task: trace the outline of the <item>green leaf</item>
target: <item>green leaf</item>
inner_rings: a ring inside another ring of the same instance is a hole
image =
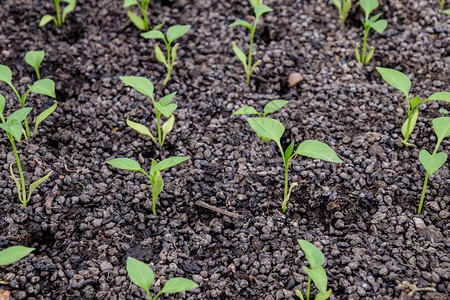
[[[155,175],[154,176],[154,180],[152,183],[152,200],[155,204],[159,195],[162,191],[164,187],[164,182],[162,177],[159,171],[156,171]]]
[[[162,63],[167,67],[168,67],[168,65],[165,57],[158,44],[155,44],[155,54],[158,61]]]
[[[166,136],[170,131],[172,131],[175,119],[174,115],[171,115],[169,119],[162,125],[162,133],[163,131],[162,140],[162,144],[164,143]]]
[[[264,110],[264,116],[265,116],[278,110],[285,106],[289,101],[283,100],[273,100],[271,101],[265,105]]]
[[[17,120],[20,124],[26,118],[33,108],[31,107],[27,107],[20,109],[11,114],[8,118],[7,123],[9,123],[13,120]]]
[[[74,10],[76,4],[76,0],[64,0],[64,1],[69,4],[63,9],[62,18],[62,23],[64,23],[67,15],[68,14]]]
[[[419,97],[415,97],[411,99],[410,98],[411,106],[413,109],[418,105],[421,103],[421,98]]]
[[[380,34],[383,33],[387,26],[387,21],[385,20],[379,20],[375,22],[368,20],[367,23],[368,25]]]
[[[299,239],[297,241],[299,244],[302,250],[305,254],[307,260],[312,268],[320,267],[324,264],[325,260],[323,253],[313,244],[305,240]]]
[[[330,162],[339,163],[344,163],[337,155],[333,149],[326,144],[318,141],[312,140],[306,140],[301,143],[297,149],[295,153],[301,155]]]
[[[245,54],[240,50],[236,44],[236,42],[233,42],[233,50],[236,55],[241,62],[244,66],[244,67],[247,72],[247,61],[246,63],[247,58]]]
[[[440,152],[433,155],[432,155],[426,150],[421,150],[419,154],[419,159],[421,163],[424,167],[428,174],[431,175],[433,174],[446,162],[447,158],[447,154],[444,152]]]
[[[240,108],[235,112],[232,114],[239,115],[260,115],[253,107],[249,106],[244,106]]]
[[[33,92],[39,94],[43,94],[49,96],[53,98],[56,98],[55,88],[55,84],[53,80],[49,79],[42,79],[37,81],[32,85],[33,86],[28,85],[29,89]]]
[[[0,65],[0,81],[4,82],[11,86],[12,84],[12,73],[10,68],[4,65]]]
[[[161,293],[176,293],[186,291],[200,287],[199,286],[199,285],[193,281],[188,279],[177,277],[173,278],[172,278],[166,283],[161,291]]]
[[[125,8],[135,5],[139,5],[138,1],[134,0],[124,0],[124,3],[122,7]]]
[[[156,143],[156,140],[149,130],[146,126],[139,123],[134,122],[129,120],[129,118],[128,116],[126,121],[127,125],[139,133],[146,135],[151,137],[154,142]]]
[[[402,126],[402,128],[401,130],[403,138],[406,140],[412,132],[414,130],[418,116],[419,112],[417,108],[416,110],[413,111],[413,115],[411,117],[410,127],[408,131],[408,119],[406,119]]]
[[[22,200],[21,191],[21,184],[14,174],[12,167],[15,163],[11,163],[9,169],[10,169],[10,173],[12,178],[16,185],[18,194],[19,201],[25,206],[26,205],[23,199]],[[2,125],[1,123],[0,125]]]
[[[119,76],[122,81],[126,86],[130,86],[137,90],[139,92],[151,98],[153,98],[154,87],[151,81],[146,78],[142,77],[132,76]]]
[[[359,46],[356,46],[355,51],[356,60],[360,63],[362,62],[361,59],[361,57],[359,51]]]
[[[434,100],[441,101],[450,102],[450,92],[439,92],[432,94],[427,100],[429,101]]]
[[[160,30],[163,26],[165,24],[166,20],[165,15],[163,18],[163,21],[159,24],[155,26],[152,30]]]
[[[250,3],[253,8],[260,4],[264,3],[263,2],[262,0],[250,0]]]
[[[450,15],[450,9],[448,9],[443,11],[442,12],[448,15]]]
[[[256,18],[262,17],[261,16],[264,14],[273,11],[273,9],[263,4],[259,4],[261,5],[257,5],[254,9],[254,11]]]
[[[375,22],[380,18],[382,14],[380,13],[378,14],[377,14],[373,16],[370,18],[368,19],[372,22]]]
[[[333,0],[333,4],[337,7],[340,12],[341,9],[341,4],[339,0]]]
[[[177,108],[177,104],[173,103],[169,104],[165,106],[161,105],[160,102],[156,102],[158,103],[155,103],[155,108],[162,113],[165,117],[169,118],[176,109]]]
[[[445,115],[449,114],[449,111],[443,108],[440,108],[439,111],[440,114]]]
[[[300,298],[302,300],[304,300],[304,298],[301,292],[302,291],[296,290],[295,291],[296,296]]]
[[[402,73],[396,70],[387,68],[377,67],[376,68],[377,70],[385,81],[389,84],[395,88],[399,90],[408,98],[409,98],[409,93],[411,86],[411,82],[409,78],[405,75]]]
[[[145,23],[143,19],[144,18],[142,18],[138,16],[130,10],[128,10],[128,16],[134,25],[139,29],[143,31],[147,30],[146,29]]]
[[[52,21],[52,20],[56,22],[56,18],[50,15],[44,15],[41,19],[40,23],[39,24],[40,27],[42,27],[46,25],[48,23]]]
[[[30,65],[35,71],[38,77],[38,79],[40,79],[39,70],[41,64],[43,60],[45,55],[45,51],[41,50],[43,51],[28,51],[25,56],[25,59],[26,63]]]
[[[375,48],[372,45],[369,49],[369,52],[366,57],[364,63],[364,65],[367,65],[371,59],[374,53]]]
[[[9,131],[17,141],[20,141],[22,136],[23,128],[21,123],[15,119],[14,119],[6,121],[8,122],[7,124]]]
[[[325,300],[329,298],[331,294],[331,289],[329,289],[329,290],[325,292],[321,292],[317,293],[314,299],[315,300]]]
[[[166,106],[172,101],[174,97],[177,93],[176,91],[172,93],[168,95],[167,95],[160,99],[161,100],[157,103],[159,103],[164,106]]]
[[[273,119],[267,118],[261,118],[251,117],[246,119],[253,130],[262,137],[270,139],[276,142],[280,147],[280,140],[286,128],[278,121]]]
[[[179,45],[178,43],[174,45],[171,51],[172,60],[172,64],[174,63],[177,58],[177,49]]]
[[[147,292],[154,281],[154,274],[150,267],[146,264],[132,257],[127,257],[126,267],[128,275],[133,283]]]
[[[311,278],[319,292],[325,293],[327,289],[327,280],[328,282],[327,276],[325,270],[321,266],[314,268],[311,269],[305,266],[303,266],[303,268],[310,278]]]
[[[17,261],[28,255],[30,253],[36,249],[34,248],[29,248],[22,246],[13,246],[0,251],[0,266],[8,265]]]
[[[229,27],[240,26],[246,27],[247,29],[252,30],[253,30],[253,26],[250,25],[247,21],[241,20],[236,20],[238,21],[234,21],[231,25],[230,23]]]
[[[450,135],[450,118],[448,117],[439,117],[432,120],[435,132],[439,140],[442,140]]]
[[[34,136],[36,136],[38,127],[41,122],[43,121],[54,112],[57,107],[57,101],[54,101],[54,104],[50,107],[37,116],[35,123]]]
[[[360,0],[360,5],[363,9],[365,12],[365,18],[368,19],[371,12],[379,6],[378,0]]]
[[[4,121],[4,116],[3,118],[4,109],[6,101],[3,95],[0,95],[0,116],[3,123]]]
[[[190,157],[170,157],[156,164],[156,165],[152,171],[161,171],[170,168],[183,162],[190,159]]]
[[[118,159],[113,159],[106,162],[108,164],[119,169],[133,171],[141,171],[143,170],[137,161],[127,158],[116,158]]]
[[[28,203],[30,201],[32,193],[37,187],[50,177],[53,172],[54,171],[50,171],[48,174],[36,181],[31,184],[29,188],[29,192],[28,197],[25,203]]]
[[[148,39],[163,39],[164,41],[165,37],[164,35],[161,31],[153,29],[154,30],[147,31],[149,32],[141,33],[141,35],[142,37]]]
[[[294,146],[294,141],[292,141],[288,147],[287,147],[285,152],[285,156],[286,164],[289,160],[289,159],[291,156],[293,152]]]
[[[192,27],[189,25],[175,25],[170,27],[169,27],[167,31],[167,41],[170,43],[186,34],[190,29]]]

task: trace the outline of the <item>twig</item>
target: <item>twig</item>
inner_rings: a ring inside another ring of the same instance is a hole
[[[197,205],[206,208],[221,214],[226,215],[230,217],[239,218],[243,218],[244,216],[234,213],[224,210],[208,204],[200,200],[199,200],[194,203]]]

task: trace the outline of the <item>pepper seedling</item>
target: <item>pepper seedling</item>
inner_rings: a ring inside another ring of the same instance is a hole
[[[304,253],[306,258],[309,263],[311,268],[303,266],[304,271],[308,274],[308,283],[306,296],[306,300],[310,300],[311,283],[311,279],[315,285],[319,292],[314,299],[317,300],[325,300],[329,298],[331,294],[331,289],[327,289],[328,280],[326,272],[322,266],[324,264],[325,260],[323,253],[314,245],[308,241],[299,239],[298,242],[301,248]],[[301,291],[296,289],[295,293],[301,300],[305,300]]]
[[[61,0],[66,3],[67,3],[62,12],[62,16],[61,18],[60,4],[60,0],[54,0],[56,11],[56,17],[49,15],[44,15],[41,20],[39,24],[40,27],[42,27],[53,20],[56,26],[62,26],[62,25],[65,21],[67,14],[68,14],[74,10],[76,5],[76,0]]]
[[[450,136],[450,117],[440,117],[433,120],[433,125],[437,138],[436,145],[432,154],[431,154],[425,149],[420,151],[419,155],[419,159],[421,163],[425,169],[427,173],[425,178],[421,197],[417,213],[419,214],[422,210],[425,195],[429,176],[434,174],[447,160],[448,155],[444,152],[437,152],[440,145],[444,138]]]
[[[163,170],[170,168],[183,162],[191,158],[189,157],[171,157],[158,163],[155,159],[151,159],[151,168],[149,174],[143,170],[138,162],[132,159],[126,158],[119,158],[110,160],[106,162],[108,164],[119,169],[131,171],[139,172],[145,175],[149,179],[151,183],[152,201],[152,211],[155,216],[156,214],[156,202],[159,195],[162,191],[164,186],[164,182],[160,172]]]
[[[32,108],[30,107],[23,108],[16,111],[9,116],[6,121],[3,114],[6,102],[4,97],[0,94],[0,117],[1,121],[0,128],[4,130],[7,134],[8,139],[12,145],[20,178],[20,182],[15,176],[12,168],[14,163],[10,164],[10,173],[17,187],[19,200],[23,205],[25,209],[31,198],[32,192],[41,184],[51,175],[53,171],[51,171],[46,175],[40,179],[32,183],[29,188],[29,192],[27,197],[25,181],[21,164],[17,149],[16,147],[15,140],[20,142],[22,135],[23,130],[22,123],[26,118],[29,113],[31,112]]]
[[[333,4],[335,5],[339,12],[341,24],[344,24],[352,5],[352,0],[333,0]]]
[[[178,43],[171,48],[172,42],[186,34],[190,30],[191,26],[189,25],[176,25],[169,27],[166,33],[166,37],[160,30],[154,29],[150,31],[141,34],[141,36],[147,39],[162,39],[166,46],[166,57],[163,53],[161,49],[158,44],[155,44],[155,53],[157,60],[165,65],[168,71],[168,72],[164,81],[164,85],[166,85],[171,75],[172,70],[174,66],[174,63],[177,58],[177,51]]]
[[[0,82],[3,82],[10,86],[13,91],[17,97],[19,101],[22,108],[26,107],[25,106],[25,102],[29,93],[32,92],[49,96],[49,97],[56,98],[55,87],[55,83],[50,79],[40,79],[34,82],[32,86],[28,85],[28,89],[25,94],[21,95],[15,87],[12,82],[12,72],[9,67],[4,65],[0,65]],[[40,76],[39,73],[39,67],[46,52],[42,51],[30,51],[26,53],[25,59],[28,64],[33,67],[39,79]],[[40,123],[53,113],[57,106],[56,100],[53,105],[45,110],[36,118],[34,131],[34,135],[36,136],[38,127]],[[27,119],[25,119],[25,129],[26,133],[25,138],[32,137],[31,136]]]
[[[145,290],[148,300],[156,300],[161,294],[176,293],[187,291],[194,289],[199,287],[199,285],[193,281],[185,278],[180,277],[176,277],[169,279],[161,290],[152,298],[150,294],[150,288],[153,283],[155,278],[153,270],[146,264],[132,257],[128,257],[126,265],[128,275],[133,283],[139,287]]]
[[[26,256],[36,249],[34,248],[30,248],[22,246],[12,246],[0,251],[0,266],[3,266],[11,264],[18,261]]]
[[[149,27],[148,23],[147,12],[149,5],[150,0],[141,0],[140,2],[137,0],[124,0],[123,8],[127,8],[133,6],[138,6],[139,10],[141,11],[142,17],[140,17],[131,11],[131,9],[128,9],[128,16],[135,26],[139,29],[143,31],[149,31]],[[163,21],[163,22],[154,28],[154,29],[158,29],[164,25],[165,21],[165,17]]]
[[[442,116],[448,115],[446,114],[449,114],[449,111],[443,108],[441,108],[440,107],[439,112]]]
[[[178,104],[170,103],[173,99],[177,92],[174,92],[161,98],[159,102],[156,102],[153,95],[154,87],[151,81],[144,77],[128,76],[121,76],[120,78],[126,86],[131,86],[139,92],[149,97],[152,101],[157,121],[158,142],[150,132],[150,130],[144,125],[131,121],[127,118],[126,124],[141,134],[149,136],[155,143],[159,143],[161,147],[163,146],[166,136],[173,128],[175,118],[173,114],[177,107]],[[161,115],[163,115],[168,119],[161,127]]]
[[[369,63],[373,55],[375,49],[372,45],[369,51],[366,55],[367,49],[367,39],[371,28],[378,32],[380,34],[382,34],[387,26],[387,21],[383,19],[379,20],[381,13],[369,18],[370,13],[374,10],[379,6],[378,0],[360,0],[359,2],[365,13],[365,20],[361,20],[364,28],[364,37],[362,51],[360,55],[359,49],[359,45],[355,48],[355,53],[357,61],[361,63],[365,66]]]
[[[407,148],[411,145],[408,141],[410,135],[414,129],[419,113],[419,108],[426,103],[430,101],[441,101],[450,102],[450,92],[438,92],[433,94],[429,97],[423,100],[419,97],[410,98],[409,93],[411,86],[411,82],[409,78],[404,74],[396,70],[387,68],[375,67],[385,81],[393,87],[401,91],[405,96],[407,101],[408,109],[408,113],[406,121],[403,123],[401,131],[403,136],[403,143]]]
[[[265,117],[269,114],[277,111],[286,105],[289,101],[283,100],[273,100],[269,102],[264,106],[264,113],[263,115],[256,111],[256,109],[250,106],[244,106],[240,108],[235,112],[232,114],[239,115],[256,115],[261,118]],[[259,138],[266,142],[270,141],[270,139],[267,139],[259,135],[258,136]]]
[[[246,78],[248,86],[250,83],[250,77],[255,67],[256,67],[262,62],[259,60],[252,64],[252,58],[253,42],[257,24],[260,17],[264,14],[273,11],[273,9],[263,4],[259,4],[259,5],[254,6],[255,21],[252,27],[247,21],[243,20],[238,20],[229,25],[229,27],[242,26],[250,30],[250,41],[248,58],[243,52],[236,44],[236,42],[233,43],[233,50],[236,55],[243,65],[246,73]]]
[[[319,159],[329,162],[340,163],[344,163],[329,146],[321,142],[313,140],[306,140],[301,143],[294,153],[294,141],[291,142],[287,149],[283,151],[280,140],[286,128],[279,121],[269,118],[250,117],[246,119],[253,130],[260,136],[266,139],[274,141],[277,145],[281,153],[283,159],[285,170],[285,178],[284,193],[282,207],[282,212],[285,213],[292,188],[298,185],[297,183],[292,184],[288,190],[288,177],[289,165],[291,161],[296,155],[300,155],[312,158]]]

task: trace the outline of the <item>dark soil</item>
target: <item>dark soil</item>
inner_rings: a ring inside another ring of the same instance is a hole
[[[248,36],[244,28],[227,28],[236,18],[250,20],[252,13],[247,1],[217,1],[203,0],[155,1],[150,13],[153,26],[166,17],[167,25],[192,24],[192,29],[179,42],[178,61],[168,85],[164,88],[165,68],[154,58],[154,41],[143,39],[127,17],[121,1],[78,0],[76,8],[62,28],[37,26],[43,14],[53,12],[52,1],[2,0],[0,8],[0,62],[13,69],[13,83],[22,91],[37,78],[23,58],[28,50],[46,50],[40,76],[56,81],[58,109],[41,125],[38,136],[18,144],[28,184],[52,170],[55,174],[35,191],[27,209],[21,207],[8,167],[15,159],[5,134],[0,141],[0,249],[15,245],[35,247],[36,251],[18,263],[0,268],[0,280],[10,282],[0,288],[11,291],[11,299],[144,299],[144,292],[130,283],[124,263],[130,255],[151,265],[157,280],[151,292],[157,292],[170,277],[181,276],[195,280],[201,288],[165,299],[294,299],[294,289],[306,290],[307,277],[301,266],[308,264],[296,240],[307,239],[323,250],[333,299],[447,299],[450,292],[450,243],[449,234],[450,176],[448,162],[430,178],[423,215],[415,215],[425,174],[417,156],[421,149],[433,150],[436,140],[431,122],[441,108],[450,109],[447,103],[432,102],[422,109],[412,139],[415,145],[406,150],[402,145],[400,129],[405,117],[405,98],[381,79],[374,66],[395,68],[412,78],[411,95],[424,97],[450,88],[450,18],[439,11],[437,1],[384,1],[378,10],[389,23],[384,34],[370,33],[368,44],[376,46],[375,56],[366,68],[354,60],[354,47],[362,41],[361,10],[355,3],[344,28],[331,1],[264,1],[275,10],[265,15],[255,38],[254,57],[263,61],[255,71],[250,87],[245,84],[242,67],[231,48],[233,40],[247,52]],[[244,104],[260,108],[271,99],[289,99],[289,105],[273,115],[287,127],[282,142],[285,148],[293,139],[296,145],[308,138],[328,143],[345,162],[339,165],[298,157],[291,164],[290,181],[300,183],[293,192],[286,215],[280,212],[283,189],[283,163],[275,144],[260,141],[243,118],[231,114]],[[175,130],[169,134],[163,149],[126,126],[126,117],[150,125],[154,118],[150,100],[119,81],[119,76],[145,76],[155,83],[156,99],[177,90]],[[159,160],[173,156],[192,156],[189,161],[163,172],[165,187],[157,204],[158,217],[151,214],[150,184],[144,175],[107,167],[105,161],[119,157],[132,157],[149,170],[152,158]],[[31,94],[27,100],[35,116],[54,102],[47,97]],[[0,93],[7,98],[7,115],[20,106],[9,87],[0,83]],[[200,206],[198,200],[244,217],[236,219]],[[288,85],[288,76],[297,71],[304,79],[296,88]],[[424,289],[406,297],[408,284]],[[449,152],[448,138],[440,148]]]

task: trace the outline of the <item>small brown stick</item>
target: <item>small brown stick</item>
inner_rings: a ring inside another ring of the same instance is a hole
[[[208,204],[200,200],[199,200],[194,203],[197,205],[206,208],[221,214],[226,215],[230,217],[239,218],[243,218],[244,216],[234,213],[224,210]]]

